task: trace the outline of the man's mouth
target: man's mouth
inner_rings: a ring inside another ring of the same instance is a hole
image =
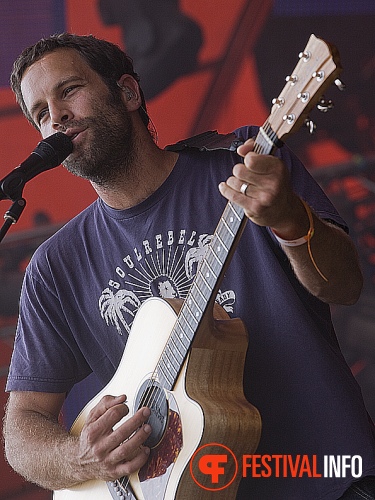
[[[68,129],[65,133],[73,142],[81,132],[82,133],[85,129],[78,130],[76,129]]]

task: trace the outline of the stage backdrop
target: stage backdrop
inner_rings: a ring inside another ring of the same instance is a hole
[[[23,48],[50,34],[65,31],[99,36],[119,44],[132,56],[148,101],[149,113],[156,127],[160,147],[206,130],[230,131],[243,124],[262,124],[268,115],[272,99],[278,95],[312,32],[339,47],[343,68],[342,79],[346,85],[345,93],[333,88],[326,94],[336,104],[330,113],[311,113],[318,129],[312,137],[304,129],[288,141],[330,196],[349,223],[360,252],[366,281],[363,297],[354,308],[333,308],[334,319],[345,354],[364,392],[369,410],[374,417],[375,344],[374,340],[375,318],[375,161],[375,103],[373,91],[375,80],[375,3],[371,0],[312,0],[306,3],[299,0],[211,0],[201,2],[190,0],[14,0],[0,4],[0,179],[27,157],[40,139],[38,133],[22,116],[8,85],[12,62]],[[87,182],[71,176],[61,166],[32,179],[23,191],[28,204],[17,226],[12,227],[0,248],[0,373],[3,387],[12,347],[19,289],[25,265],[38,244],[95,199],[95,193]],[[18,498],[44,498],[42,493],[21,481],[0,461],[0,498],[19,492]],[[0,210],[7,211],[11,202],[2,200]],[[1,407],[7,398],[4,394],[0,399]]]

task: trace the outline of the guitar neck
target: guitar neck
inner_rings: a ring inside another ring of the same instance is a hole
[[[172,389],[198,329],[206,312],[211,310],[223,276],[239,240],[247,220],[243,208],[236,204],[228,202],[217,226],[205,255],[198,267],[194,281],[182,306],[168,342],[160,358],[156,371],[159,382],[167,389]],[[270,154],[277,146],[278,140],[267,121],[259,131],[255,140],[254,151],[260,154]]]
[[[228,202],[203,259],[199,265],[195,279],[181,309],[173,330],[156,368],[154,376],[166,389],[172,389],[198,329],[206,312],[213,305],[221,280],[247,220],[242,208],[234,203]],[[297,130],[304,122],[313,106],[318,103],[322,92],[336,79],[341,70],[337,49],[312,34],[304,51],[299,54],[299,60],[292,74],[286,78],[286,83],[279,97],[274,100],[270,115],[259,131],[255,140],[254,151],[259,154],[271,154],[282,144],[281,140]]]

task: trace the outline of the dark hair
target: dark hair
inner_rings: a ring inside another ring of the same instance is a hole
[[[25,49],[15,61],[10,78],[11,87],[22,110],[27,119],[35,126],[36,125],[29,113],[25,104],[21,90],[21,81],[26,70],[34,63],[40,59],[46,54],[62,48],[70,48],[76,50],[91,68],[98,73],[108,87],[111,92],[120,92],[117,82],[123,74],[129,74],[139,83],[139,75],[134,71],[132,59],[128,56],[116,45],[105,40],[99,39],[91,35],[84,36],[67,33],[63,33],[50,36],[42,39],[35,44]],[[145,99],[141,87],[140,92],[142,104],[139,110],[140,116],[147,129],[150,121],[146,109]]]

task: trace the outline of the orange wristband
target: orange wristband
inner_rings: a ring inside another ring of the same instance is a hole
[[[285,240],[281,238],[271,229],[275,237],[280,244],[287,246],[293,247],[300,246],[307,243],[309,255],[312,262],[315,268],[319,274],[324,280],[324,281],[328,282],[328,280],[320,270],[315,261],[312,254],[311,247],[311,240],[314,234],[314,225],[313,218],[311,210],[309,206],[305,201],[301,199],[307,213],[309,220],[309,229],[306,235],[300,238],[293,240]]]

